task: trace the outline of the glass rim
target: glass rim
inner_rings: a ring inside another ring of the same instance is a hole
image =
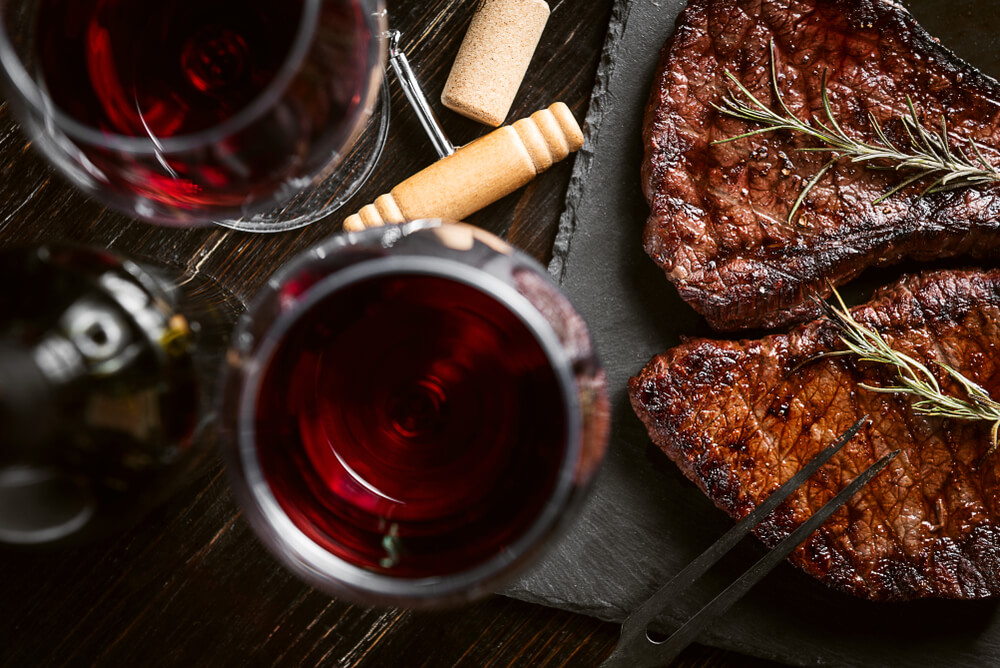
[[[555,331],[541,313],[516,289],[495,276],[457,260],[415,256],[389,257],[367,260],[335,272],[312,286],[306,299],[291,310],[283,312],[269,326],[246,371],[233,372],[240,374],[237,409],[235,444],[240,465],[240,484],[253,507],[247,518],[264,529],[261,535],[294,572],[327,591],[339,592],[395,604],[425,606],[471,599],[493,590],[489,587],[516,573],[518,566],[525,566],[543,545],[547,536],[559,526],[574,495],[577,462],[582,455],[582,413],[572,361]],[[335,291],[361,281],[392,274],[429,275],[458,281],[501,303],[525,325],[546,356],[557,379],[566,421],[563,450],[554,486],[536,517],[507,548],[460,572],[420,578],[404,578],[361,568],[324,549],[294,524],[275,497],[259,462],[253,416],[265,371],[283,336],[299,319]],[[324,244],[280,273],[287,277],[303,265],[317,259],[316,251],[344,248],[343,244]],[[234,340],[245,332],[245,321],[234,331]]]
[[[4,19],[4,13],[0,10],[0,64],[7,80],[19,96],[34,109],[39,110],[43,117],[74,139],[93,145],[116,149],[137,155],[181,153],[213,144],[244,129],[263,116],[282,95],[294,78],[313,41],[318,24],[320,6],[326,0],[304,0],[303,11],[292,47],[278,72],[266,88],[248,104],[231,117],[216,125],[193,133],[162,138],[149,136],[139,137],[101,131],[78,121],[59,108],[44,89],[28,71],[8,36],[8,23]],[[384,17],[383,0],[357,0],[363,5],[371,5],[371,11],[364,10],[365,21],[372,24],[372,36],[380,54],[384,52],[385,32],[380,24]],[[365,77],[368,98],[377,86],[371,77]],[[383,67],[381,54],[372,67],[380,72]]]

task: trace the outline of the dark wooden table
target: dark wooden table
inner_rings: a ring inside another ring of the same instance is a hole
[[[617,639],[618,627],[589,618],[497,597],[462,609],[431,614],[366,608],[313,591],[286,573],[256,540],[230,495],[221,462],[212,454],[181,491],[132,530],[105,541],[76,548],[34,552],[0,549],[0,666],[64,665],[145,666],[167,665],[501,666],[596,665],[611,651]],[[171,262],[223,285],[246,299],[279,265],[308,246],[339,231],[341,214],[302,230],[278,235],[252,235],[219,229],[174,230],[142,224],[91,201],[65,183],[26,143],[5,104],[0,111],[0,246],[61,239],[107,247],[134,256]],[[580,119],[584,119],[613,0],[550,0],[553,14],[510,118],[517,119],[560,99],[566,102]],[[404,46],[430,98],[436,101],[476,4],[475,0],[389,0],[391,23],[404,32]],[[544,263],[548,261],[571,172],[572,161],[558,165],[520,192],[473,216],[469,221],[508,239]],[[394,85],[392,128],[386,154],[370,182],[347,208],[353,210],[434,160],[434,151]],[[757,661],[695,645],[675,665],[744,666]],[[455,143],[463,143],[483,133],[485,128],[442,109],[441,119]]]

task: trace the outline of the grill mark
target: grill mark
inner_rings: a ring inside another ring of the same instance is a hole
[[[713,341],[695,338],[653,359],[629,385],[630,400],[655,443],[726,512],[741,518],[787,478],[793,463],[797,469],[863,413],[873,416],[871,424],[759,528],[758,535],[771,545],[781,539],[867,466],[890,449],[901,447],[905,453],[792,555],[791,562],[839,590],[878,600],[900,600],[930,596],[976,598],[1000,593],[1000,547],[996,540],[1000,519],[990,492],[1000,470],[1000,456],[989,460],[983,470],[976,465],[990,435],[981,426],[923,417],[914,412],[908,399],[859,390],[857,383],[884,384],[893,375],[885,366],[855,363],[844,357],[823,359],[788,375],[787,368],[802,359],[841,347],[829,324],[818,320],[784,334],[753,341]],[[934,359],[946,360],[961,372],[977,377],[991,395],[1000,398],[1000,374],[993,364],[979,377],[969,361],[990,351],[984,337],[1000,333],[1000,271],[951,270],[906,278],[876,293],[869,305],[852,309],[855,319],[880,331],[893,344],[929,364]],[[780,400],[792,405],[786,419],[770,415],[771,405]],[[941,470],[940,478],[922,479],[921,470],[934,471]],[[931,530],[940,515],[939,502],[945,509],[941,530]]]
[[[771,91],[769,41],[773,38],[782,91],[797,117],[822,117],[819,76],[826,68],[835,114],[849,135],[868,141],[876,139],[865,114],[869,111],[890,125],[907,112],[903,99],[911,94],[930,128],[946,109],[955,147],[974,137],[988,155],[1000,155],[1000,86],[934,42],[906,11],[887,0],[775,0],[769,4],[747,0],[691,0],[664,52],[647,108],[643,186],[652,211],[643,237],[647,251],[677,286],[682,296],[716,328],[773,327],[816,315],[809,294],[828,295],[827,278],[839,286],[869,267],[913,257],[924,259],[962,255],[993,257],[1000,255],[1000,187],[979,186],[920,198],[925,183],[915,183],[877,206],[873,202],[899,181],[896,175],[871,171],[842,159],[815,187],[803,207],[811,227],[781,225],[801,187],[830,156],[795,152],[795,147],[815,146],[817,142],[784,131],[714,146],[709,142],[753,128],[742,122],[722,117],[708,106],[733,89],[724,73],[731,70],[758,98],[775,106]],[[781,176],[781,153],[786,153],[800,182]],[[768,158],[751,158],[752,150],[767,147]],[[950,86],[925,86],[927,79]],[[792,15],[803,17],[795,22],[780,19]],[[758,177],[757,167],[769,170]]]

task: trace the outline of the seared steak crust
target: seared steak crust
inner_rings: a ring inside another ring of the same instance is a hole
[[[858,384],[887,385],[893,376],[887,367],[844,357],[815,359],[819,354],[844,348],[831,324],[816,320],[792,331],[758,340],[731,341],[691,340],[653,359],[628,385],[632,405],[655,443],[721,508],[737,519],[744,516],[861,416],[871,415],[871,423],[756,531],[767,545],[775,545],[879,457],[899,447],[903,452],[883,472],[819,529],[789,559],[797,566],[836,589],[876,600],[900,600],[931,596],[968,599],[1000,594],[1000,454],[980,462],[990,446],[990,425],[924,417],[915,413],[907,399],[861,389]],[[868,305],[851,310],[858,321],[881,332],[892,346],[936,368],[932,361],[946,362],[985,387],[994,398],[1000,396],[1000,271],[942,271],[905,279],[878,292]],[[958,394],[962,391],[938,375],[945,390]]]
[[[728,69],[762,101],[778,109],[771,87],[769,43],[773,40],[780,89],[789,108],[800,118],[823,118],[821,96],[824,71],[835,117],[850,136],[871,142],[876,140],[867,114],[874,114],[901,144],[907,143],[899,118],[907,113],[906,98],[911,97],[928,129],[938,128],[945,112],[954,147],[980,141],[987,159],[1000,164],[1000,84],[958,59],[929,36],[902,7],[887,0],[691,0],[662,56],[645,116],[643,185],[651,210],[644,234],[645,249],[675,283],[682,297],[719,329],[780,325],[818,314],[808,296],[828,293],[826,280],[842,285],[867,267],[894,263],[904,258],[930,259],[957,255],[992,256],[1000,241],[1000,189],[985,186],[920,197],[928,182],[917,183],[881,203],[873,203],[901,179],[895,172],[875,172],[841,159],[813,188],[795,223],[786,221],[793,202],[831,156],[794,150],[820,143],[787,131],[760,135],[721,145],[712,143],[759,127],[720,115],[714,108],[734,86],[724,75]]]

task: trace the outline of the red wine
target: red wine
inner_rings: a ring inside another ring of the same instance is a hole
[[[359,7],[350,0],[41,0],[36,41],[41,78],[56,107],[83,126],[113,136],[151,139],[142,157],[89,146],[87,157],[106,178],[106,186],[184,209],[244,206],[258,197],[268,197],[286,181],[317,172],[346,141],[362,112],[371,61],[369,48],[372,37]],[[192,135],[209,130],[220,135],[192,140]],[[191,140],[180,149],[169,141],[176,138]]]
[[[538,516],[554,488],[565,450],[567,423],[560,386],[544,350],[527,326],[496,299],[468,285],[437,276],[392,274],[366,279],[326,296],[294,323],[268,361],[258,393],[255,427],[259,459],[267,481],[283,510],[304,533],[335,555],[357,566],[402,577],[422,577],[461,572],[499,554],[524,534]]]

